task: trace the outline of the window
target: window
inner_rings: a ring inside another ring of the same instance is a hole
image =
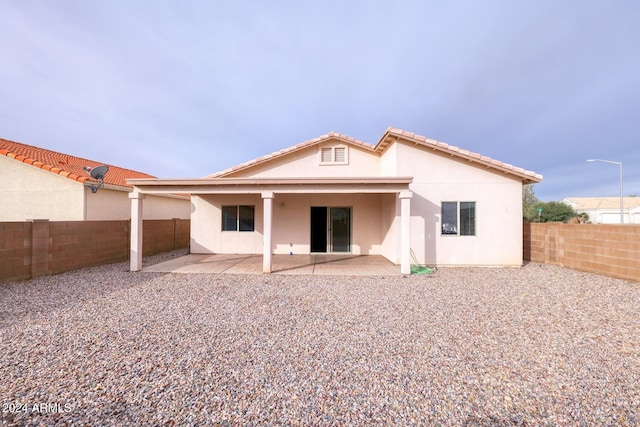
[[[475,236],[475,202],[442,202],[441,208],[442,234],[450,235]]]
[[[475,202],[460,202],[460,235],[472,236],[475,235]]]
[[[244,206],[222,206],[222,231],[254,231],[254,225],[255,210],[254,206]]]
[[[337,146],[335,147],[324,147],[320,149],[320,164],[348,164],[348,156],[347,147],[341,146]]]

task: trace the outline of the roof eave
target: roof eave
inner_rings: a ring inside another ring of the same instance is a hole
[[[434,151],[436,151],[468,161],[487,168],[497,170],[509,175],[515,176],[520,178],[523,184],[532,184],[541,182],[544,177],[540,174],[526,170],[473,152],[432,139],[389,126],[373,149],[379,152],[384,151],[390,144],[401,140],[416,145],[421,145]]]

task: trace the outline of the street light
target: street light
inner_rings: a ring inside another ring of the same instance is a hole
[[[621,161],[614,161],[599,159],[590,159],[586,162],[603,162],[608,163],[615,164],[619,165],[620,181],[620,222],[622,226],[624,223],[624,218],[623,187],[623,167]]]

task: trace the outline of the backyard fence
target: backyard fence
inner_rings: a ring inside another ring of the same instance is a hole
[[[523,228],[523,250],[524,260],[557,265],[577,270],[586,271],[618,278],[640,282],[640,225],[578,224],[550,223],[524,223]]]
[[[24,222],[0,222],[0,283],[59,273],[104,264],[124,261],[129,258],[130,238],[130,221],[57,221],[35,220]],[[523,228],[523,260],[558,265],[569,268],[640,282],[640,225],[571,224],[555,223],[524,223]],[[189,247],[190,237],[190,219],[171,219],[167,220],[144,220],[143,225],[143,256]]]
[[[130,246],[130,221],[60,221],[35,220],[23,222],[0,222],[0,283],[54,274],[104,264],[124,261],[129,258]],[[170,219],[168,220],[143,220],[143,256],[189,247],[190,237],[190,219]]]

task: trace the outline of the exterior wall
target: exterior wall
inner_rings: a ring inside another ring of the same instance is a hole
[[[189,219],[191,214],[191,202],[189,197],[183,198],[161,196],[147,195],[144,200],[143,209],[143,219],[148,220],[173,219],[174,218],[185,219]],[[128,214],[127,218],[130,219],[131,213],[131,208],[130,201],[128,198],[127,202],[128,210]]]
[[[93,193],[81,183],[69,179],[0,155],[0,221],[24,221],[32,219],[47,219],[51,221],[112,220],[129,220],[131,213],[131,206],[127,191],[100,188],[97,193]],[[173,218],[190,219],[190,199],[158,196],[149,196],[145,199],[144,212],[144,219],[169,219]]]
[[[467,162],[459,161],[454,158],[429,151],[420,156],[416,154],[416,149],[423,149],[402,143],[396,143],[398,175],[414,176],[414,180],[410,187],[414,194],[411,204],[411,247],[420,263],[443,266],[453,265],[516,266],[522,265],[522,209],[521,199],[522,185],[520,180],[471,165]],[[476,201],[476,236],[441,235],[441,205],[442,201]]]
[[[319,165],[319,150],[332,144],[320,144],[231,175],[237,177],[304,177],[413,176],[413,182],[409,187],[414,193],[411,203],[411,247],[418,263],[443,266],[451,265],[522,266],[522,183],[520,178],[488,169],[421,146],[402,142],[394,142],[381,155],[349,145],[349,165]],[[400,263],[400,205],[397,195],[377,195],[377,208],[368,195],[328,195],[324,198],[318,195],[275,195],[273,233],[274,253],[309,253],[310,227],[309,206],[353,206],[353,253],[368,254],[381,254],[394,263]],[[194,204],[192,243],[192,251],[227,253],[262,253],[262,200],[257,195],[256,210],[256,232],[250,237],[220,232],[220,202],[211,197],[202,196]],[[441,205],[443,201],[472,201],[476,203],[476,236],[441,235]],[[359,208],[370,211],[366,216],[358,217]],[[364,229],[367,235],[358,235]]]
[[[380,176],[379,154],[359,148],[352,145],[345,145],[341,143],[331,141],[321,144],[315,145],[275,160],[229,175],[231,177],[346,177]],[[343,146],[348,147],[348,164],[340,165],[320,165],[319,149],[333,146]]]
[[[392,144],[380,155],[380,167],[382,176],[397,176],[401,175],[398,172],[399,167],[397,159],[397,144]]]
[[[123,261],[128,258],[130,245],[130,224],[129,220],[115,221],[64,221],[54,222],[43,220],[25,222],[0,222],[0,283],[54,274],[97,265]],[[160,252],[189,247],[189,220],[148,220],[143,223],[144,230],[143,255],[147,256]]]
[[[287,254],[291,252],[295,254],[309,254],[311,230],[310,214],[312,206],[323,207],[352,207],[351,230],[351,253],[355,255],[381,255],[381,211],[382,195],[350,194],[306,194],[302,195],[284,194],[276,194],[274,201],[273,230],[274,254]]]
[[[401,251],[400,240],[400,202],[397,195],[393,194],[381,195],[381,214],[380,231],[382,240],[381,249],[381,254],[395,264],[400,264],[400,255]]]
[[[191,237],[191,253],[228,253],[251,254],[262,253],[263,233],[263,201],[260,195],[256,194],[247,195],[192,195],[192,201],[193,205]],[[222,225],[222,218],[221,209],[222,205],[255,205],[255,215],[254,232],[226,231],[221,231]]]
[[[61,176],[42,170],[37,169],[32,166],[0,155],[0,221],[24,221],[30,219],[48,219],[53,221],[84,220],[84,190],[82,184]]]
[[[274,199],[273,218],[273,254],[306,254],[310,253],[310,206],[352,207],[352,239],[351,244],[352,254],[381,254],[382,226],[381,204],[384,195],[344,194],[276,194]],[[260,195],[223,195],[219,196],[203,195],[193,197],[194,211],[192,219],[191,253],[236,253],[261,254],[263,241],[263,201]],[[241,232],[221,231],[221,205],[255,205],[255,232]]]
[[[524,259],[528,261],[553,264],[569,268],[640,282],[640,225],[565,224],[561,223],[526,223],[523,232]]]
[[[595,224],[620,224],[620,209],[576,209],[577,212],[586,212],[589,216],[590,221]],[[640,224],[640,214],[627,209],[623,211],[624,224]]]
[[[128,197],[129,191],[100,188],[97,193],[91,193],[91,189],[87,188],[86,193],[87,208],[86,215],[86,220],[128,220],[131,216],[131,202]],[[190,199],[147,195],[143,202],[143,219],[169,219],[173,218],[190,219],[191,208]]]

